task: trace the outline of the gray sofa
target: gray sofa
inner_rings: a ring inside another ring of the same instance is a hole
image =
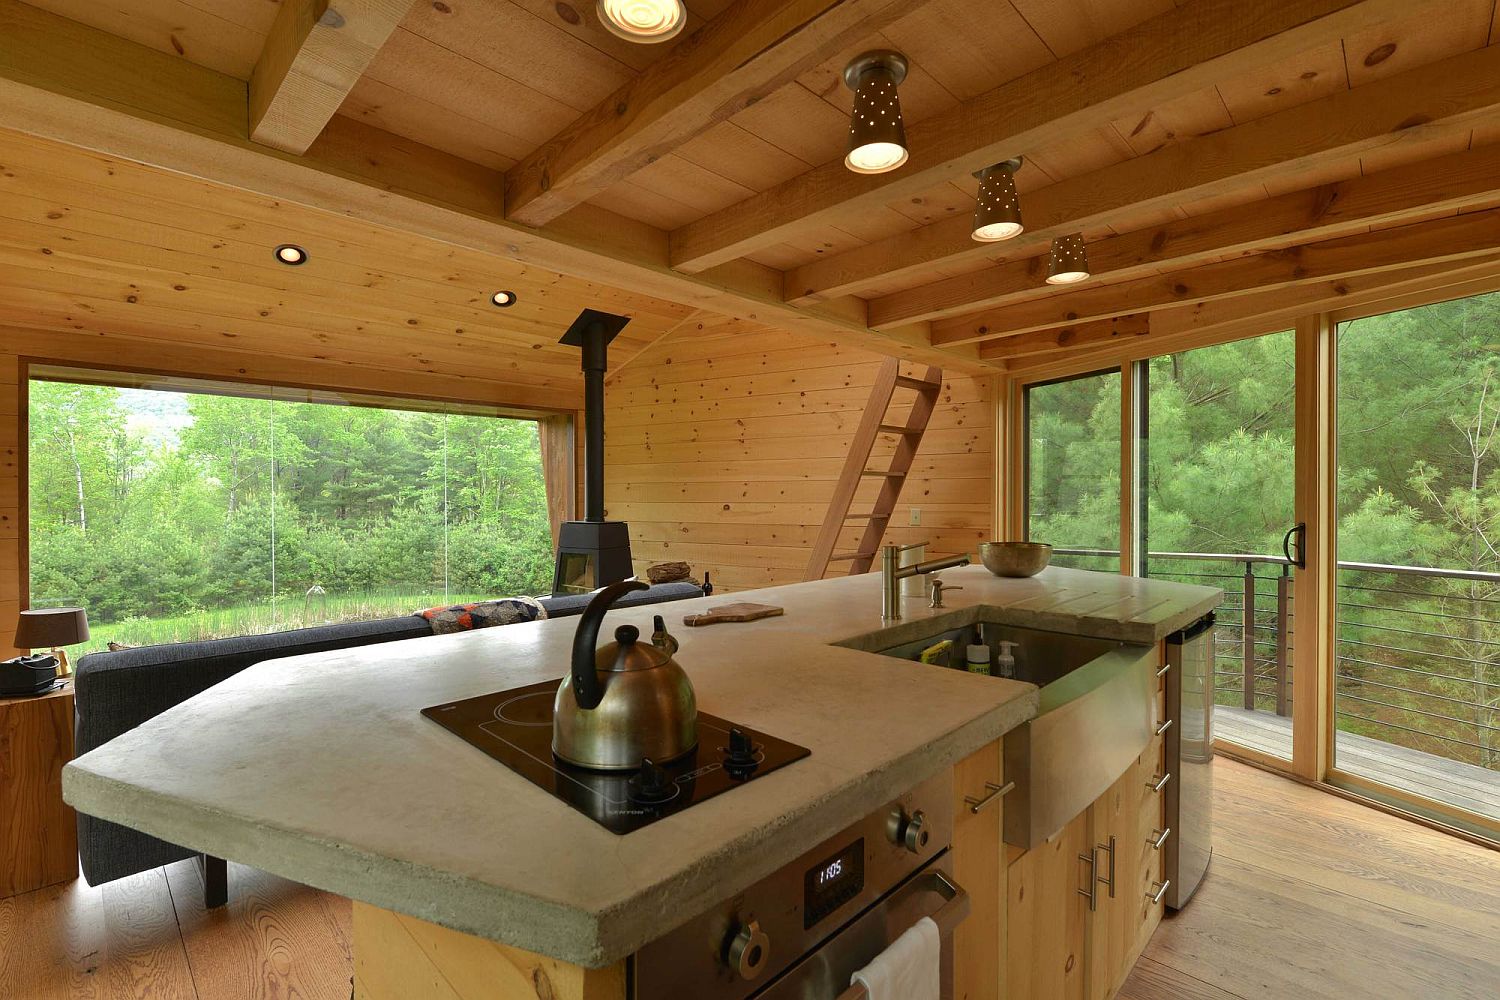
[[[145,647],[89,654],[77,663],[75,684],[75,753],[84,754],[252,665],[267,660],[433,635],[428,621],[413,615],[381,620],[339,624],[261,635]],[[96,885],[195,856],[195,852],[123,826],[79,813],[78,818],[79,847],[82,870],[89,885]],[[702,596],[702,588],[687,582],[653,585],[649,590],[633,593],[616,602],[616,607],[639,606]],[[592,595],[539,598],[551,618],[579,615]]]

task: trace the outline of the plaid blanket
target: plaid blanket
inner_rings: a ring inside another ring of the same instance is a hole
[[[546,609],[536,599],[528,597],[515,597],[475,603],[437,607],[415,612],[415,616],[421,617],[430,622],[435,634],[447,634],[520,622],[543,620],[547,618]]]

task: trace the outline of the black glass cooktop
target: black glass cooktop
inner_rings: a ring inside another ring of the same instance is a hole
[[[558,761],[551,752],[553,705],[560,680],[554,680],[423,709],[421,713],[613,832],[623,835],[763,776],[810,754],[808,749],[700,712],[698,716],[699,745],[694,752],[661,768],[659,773],[643,775],[639,772],[597,772]]]

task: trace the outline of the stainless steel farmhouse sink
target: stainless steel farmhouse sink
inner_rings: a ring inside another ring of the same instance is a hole
[[[966,646],[983,642],[998,654],[1002,642],[1015,642],[1013,679],[1036,684],[1040,690],[1040,714],[1004,737],[1005,779],[1017,785],[1006,801],[1003,832],[1007,843],[1028,849],[1051,837],[1098,798],[1124,773],[1149,744],[1154,725],[1156,650],[1152,647],[1015,626],[987,618],[984,607],[975,607],[845,640],[838,645],[915,661],[928,649],[945,640],[952,640],[952,652],[932,667],[963,670]]]

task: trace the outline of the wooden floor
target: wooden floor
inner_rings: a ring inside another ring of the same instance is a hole
[[[1500,822],[1500,771],[1494,771],[1356,734],[1339,732],[1335,749],[1336,765],[1339,769],[1419,796],[1431,798]],[[1266,711],[1252,711],[1233,707],[1215,706],[1214,722],[1216,737],[1287,760],[1291,758],[1292,720]]]
[[[1308,1000],[1312,998],[1493,999],[1500,995],[1500,854],[1349,801],[1222,758],[1215,765],[1215,856],[1208,874],[1186,911],[1164,922],[1120,995],[1121,1000]],[[203,912],[197,870],[184,862],[93,890],[79,882],[0,901],[0,999],[13,1000],[162,998],[166,1000],[347,1000],[350,988],[349,903],[241,866],[230,865],[231,903],[223,911]]]

